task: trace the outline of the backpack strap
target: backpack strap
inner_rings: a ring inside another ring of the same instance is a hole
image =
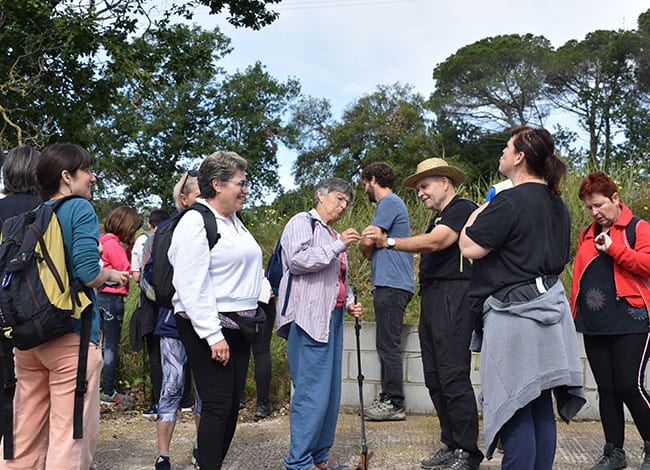
[[[81,315],[81,325],[79,353],[75,393],[74,398],[73,431],[73,439],[79,439],[83,438],[83,413],[84,397],[87,390],[87,363],[91,329],[92,303]]]
[[[287,285],[285,297],[283,305],[281,312],[281,316],[285,316],[292,285],[293,275],[289,270]],[[315,226],[316,220],[307,212],[310,221],[312,232],[312,237],[315,230]],[[278,243],[281,241],[279,239]]]
[[[210,251],[216,244],[221,236],[218,231],[217,222],[213,212],[207,207],[203,204],[199,203],[195,203],[186,210],[196,210],[202,215],[206,229],[206,232]]]
[[[641,219],[636,216],[632,216],[631,220],[626,227],[625,234],[629,245],[634,251],[636,239],[636,230],[637,226]]]
[[[2,384],[3,388],[1,396],[2,404],[1,410],[2,415],[0,423],[1,429],[0,440],[4,439],[3,452],[3,456],[5,460],[10,460],[14,458],[13,421],[13,403],[16,385],[16,380],[14,368],[13,341],[3,337],[0,341],[2,345],[0,348],[0,364],[2,375]]]

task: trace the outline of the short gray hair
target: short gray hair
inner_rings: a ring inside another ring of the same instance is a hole
[[[338,192],[346,194],[350,200],[350,204],[354,201],[355,191],[350,183],[340,178],[332,177],[320,181],[317,186],[314,193],[315,205],[319,204],[318,194],[327,195],[331,192]]]
[[[207,157],[202,163],[199,169],[198,182],[201,196],[206,199],[210,199],[216,196],[216,192],[212,186],[212,182],[215,178],[221,182],[225,182],[231,179],[237,171],[245,172],[247,168],[247,161],[235,152],[229,151],[217,151]]]
[[[2,169],[4,188],[3,192],[6,194],[38,194],[39,190],[36,174],[36,167],[41,155],[39,151],[28,145],[20,145],[11,150],[7,155]]]

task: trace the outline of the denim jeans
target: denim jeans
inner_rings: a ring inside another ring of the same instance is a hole
[[[100,328],[103,334],[102,349],[104,364],[102,371],[102,375],[103,393],[109,395],[113,394],[115,387],[115,377],[119,364],[119,349],[121,338],[121,332],[124,314],[124,296],[115,294],[107,294],[99,293],[98,298],[100,317]]]
[[[329,456],[329,451],[334,441],[340,403],[341,389],[341,371],[343,336],[343,308],[336,308],[332,314],[330,322],[329,339],[327,343],[318,342],[313,339],[295,323],[291,323],[287,344],[287,351],[291,376],[295,390],[291,400],[290,421],[290,451],[284,462],[287,470],[301,470],[327,460]]]
[[[502,462],[502,470],[552,470],[556,447],[556,424],[550,390],[544,390],[540,396],[519,410],[515,414],[502,428],[500,432],[501,441],[504,447],[504,456]]]
[[[403,378],[403,361],[401,347],[401,336],[403,320],[406,308],[413,295],[410,292],[400,289],[377,286],[373,294],[373,301],[376,318],[376,347],[379,357],[381,369],[381,379],[382,385],[380,399],[389,400],[399,409],[404,406]]]

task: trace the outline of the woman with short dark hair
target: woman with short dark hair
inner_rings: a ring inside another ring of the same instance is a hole
[[[63,237],[68,270],[71,279],[84,285],[83,293],[93,304],[81,314],[91,316],[91,328],[86,379],[88,388],[84,396],[83,415],[83,439],[73,439],[73,407],[77,377],[80,343],[81,320],[75,320],[75,331],[51,340],[26,351],[15,349],[16,392],[14,402],[14,460],[1,460],[0,467],[8,469],[30,469],[61,468],[83,470],[90,468],[99,436],[99,376],[102,364],[99,328],[99,313],[94,290],[108,282],[121,286],[128,282],[128,272],[100,267],[98,219],[90,202],[92,185],[96,180],[90,169],[92,158],[84,148],[71,144],[54,144],[45,149],[36,167],[36,173],[45,205],[70,195],[81,196],[64,202],[55,210]]]
[[[586,355],[598,387],[599,410],[606,443],[601,457],[592,469],[601,470],[625,467],[624,433],[625,429],[624,404],[626,405],[644,442],[644,459],[641,469],[650,470],[650,397],[645,388],[645,370],[650,354],[650,328],[648,320],[648,306],[650,302],[650,289],[646,281],[650,275],[650,225],[644,220],[634,217],[630,209],[621,202],[616,183],[604,172],[595,172],[586,176],[580,185],[579,196],[594,221],[581,231],[574,267],[571,302],[577,331],[583,333]]]
[[[220,469],[234,435],[248,367],[250,347],[234,318],[255,316],[262,285],[263,273],[261,248],[236,214],[243,209],[249,190],[249,183],[246,176],[247,161],[234,152],[217,151],[202,162],[198,172],[198,182],[201,196],[196,203],[206,206],[214,217],[220,237],[211,249],[203,216],[197,209],[186,212],[175,227],[168,253],[169,259],[174,269],[173,282],[176,292],[172,300],[177,327],[188,358],[202,406],[198,435],[198,464],[201,469]]]

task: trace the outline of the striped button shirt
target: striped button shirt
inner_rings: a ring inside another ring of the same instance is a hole
[[[285,227],[281,239],[282,250],[283,277],[280,283],[278,299],[279,312],[284,304],[289,271],[294,275],[285,315],[278,314],[276,321],[278,336],[287,337],[289,323],[294,322],[316,341],[326,343],[329,337],[329,325],[339,292],[339,275],[341,267],[340,255],[345,256],[346,245],[333,230],[324,223],[314,208],[309,213],[301,212],[292,217]],[[352,290],[347,281],[347,272],[345,281],[346,293],[346,306],[354,301]],[[312,234],[310,216],[315,219],[314,229]]]

